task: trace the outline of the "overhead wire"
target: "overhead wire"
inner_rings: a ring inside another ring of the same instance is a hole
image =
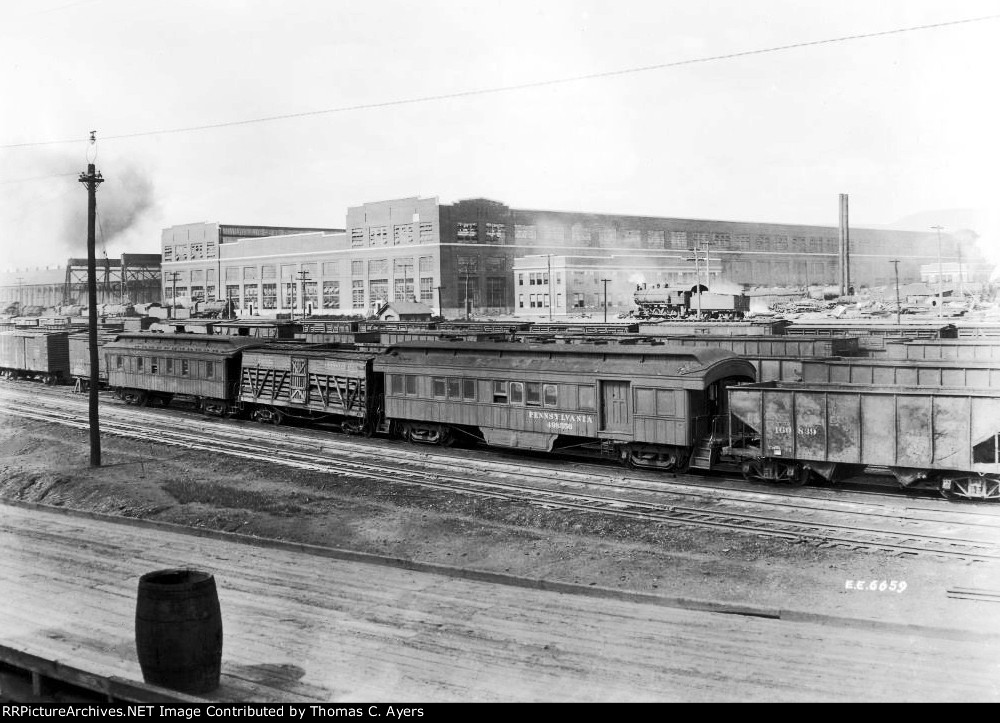
[[[103,141],[201,131],[337,113],[341,113],[423,103],[532,89],[625,75],[780,52],[796,49],[886,36],[1000,19],[1000,14],[984,16],[815,40],[703,57],[585,74],[567,77],[433,95],[346,106],[324,109],[168,129],[134,132],[103,136]],[[18,143],[0,145],[0,149],[7,149],[78,143],[80,138]]]

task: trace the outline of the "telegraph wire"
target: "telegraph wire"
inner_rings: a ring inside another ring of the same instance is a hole
[[[434,95],[347,106],[325,109],[169,129],[154,130],[103,136],[104,141],[173,134],[241,126],[314,116],[415,104],[539,88],[698,64],[780,52],[796,49],[885,36],[1000,19],[1000,14],[972,18],[810,41],[664,63],[600,72],[568,77]],[[72,139],[30,142],[0,145],[0,149],[7,149],[76,143],[86,139]]]

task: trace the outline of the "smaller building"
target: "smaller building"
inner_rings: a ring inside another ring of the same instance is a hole
[[[385,304],[380,307],[376,313],[376,317],[382,321],[430,321],[432,314],[431,308],[424,304],[414,301],[393,301]]]

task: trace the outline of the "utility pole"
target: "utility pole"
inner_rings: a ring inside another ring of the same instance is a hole
[[[897,307],[896,317],[897,325],[900,325],[900,312],[901,308],[900,304],[899,283],[898,266],[899,260],[892,260],[889,262],[894,264],[895,278],[896,301]]]
[[[23,310],[24,306],[23,299],[23,292],[22,287],[23,277],[17,277],[18,287],[18,315],[23,315]]]
[[[943,272],[941,252],[941,231],[943,227],[939,225],[931,227],[931,228],[937,231],[938,272],[938,294],[939,298],[938,309],[938,316],[943,318]]]
[[[308,278],[308,270],[300,270],[297,274],[299,278],[303,299],[303,317],[305,317],[306,302],[305,301],[305,290],[304,285]],[[293,283],[292,306],[292,320],[294,323],[295,317],[295,310],[297,294],[297,291],[294,287],[294,281]]]
[[[98,397],[99,385],[97,381],[99,365],[99,358],[97,342],[97,303],[95,241],[96,209],[96,193],[98,185],[104,180],[101,174],[95,171],[96,147],[96,131],[91,131],[87,171],[81,174],[78,180],[85,185],[88,195],[88,226],[87,235],[89,351],[90,374],[89,395],[90,455],[90,467],[101,467],[101,450],[99,424]]]
[[[172,295],[171,304],[169,308],[169,318],[176,318],[175,308],[176,306],[176,285],[177,279],[181,274],[179,271],[169,272],[170,278],[172,282]]]
[[[603,307],[604,305],[604,323],[607,323],[607,285],[610,280],[605,278],[600,280],[603,282],[604,300]]]
[[[466,319],[467,321],[471,319],[471,306],[469,296],[469,280],[470,276],[466,275],[465,280],[465,299]]]
[[[443,313],[442,298],[441,294],[443,287],[439,285],[435,287],[437,292],[438,302],[438,313],[441,318],[444,319]]]
[[[549,311],[549,321],[553,321],[552,303],[553,294],[551,292],[552,281],[551,266],[551,254],[547,254],[547,270],[546,291],[548,296],[550,297],[547,304]]]

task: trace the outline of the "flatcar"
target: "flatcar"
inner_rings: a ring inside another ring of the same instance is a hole
[[[828,359],[804,359],[801,363],[801,381],[808,383],[863,384],[878,386],[900,385],[914,387],[936,387],[1000,389],[1000,360],[993,362],[968,362],[948,360],[916,360],[910,361],[856,358],[832,358]]]
[[[374,371],[385,375],[385,414],[395,431],[409,441],[446,444],[460,437],[502,447],[543,451],[577,449],[618,457],[631,465],[668,470],[686,467],[696,454],[726,399],[725,387],[754,379],[753,366],[729,352],[715,349],[663,347],[545,345],[510,343],[482,344],[413,342],[394,346],[375,359]]]
[[[241,353],[244,349],[264,343],[257,338],[203,334],[153,333],[124,333],[104,346],[108,367],[108,386],[127,403],[143,406],[151,402],[166,406],[175,398],[190,400],[205,414],[227,416],[234,412],[234,403],[240,380]]]
[[[338,423],[344,432],[370,434],[377,431],[382,417],[382,393],[381,376],[373,374],[372,366],[376,353],[333,344],[311,344],[275,342],[267,345],[243,349],[238,396],[239,403],[243,411],[256,421],[279,424],[286,418]]]
[[[0,333],[0,375],[9,378],[36,379],[48,384],[67,383],[70,377],[70,369],[68,331],[40,331],[16,330]]]
[[[888,468],[903,487],[933,487],[947,497],[983,500],[1000,500],[1000,396],[991,390],[935,388],[874,387],[838,384],[764,382],[729,388],[730,442],[722,454],[739,461],[747,479],[805,484],[813,476],[833,482],[873,466]]]

